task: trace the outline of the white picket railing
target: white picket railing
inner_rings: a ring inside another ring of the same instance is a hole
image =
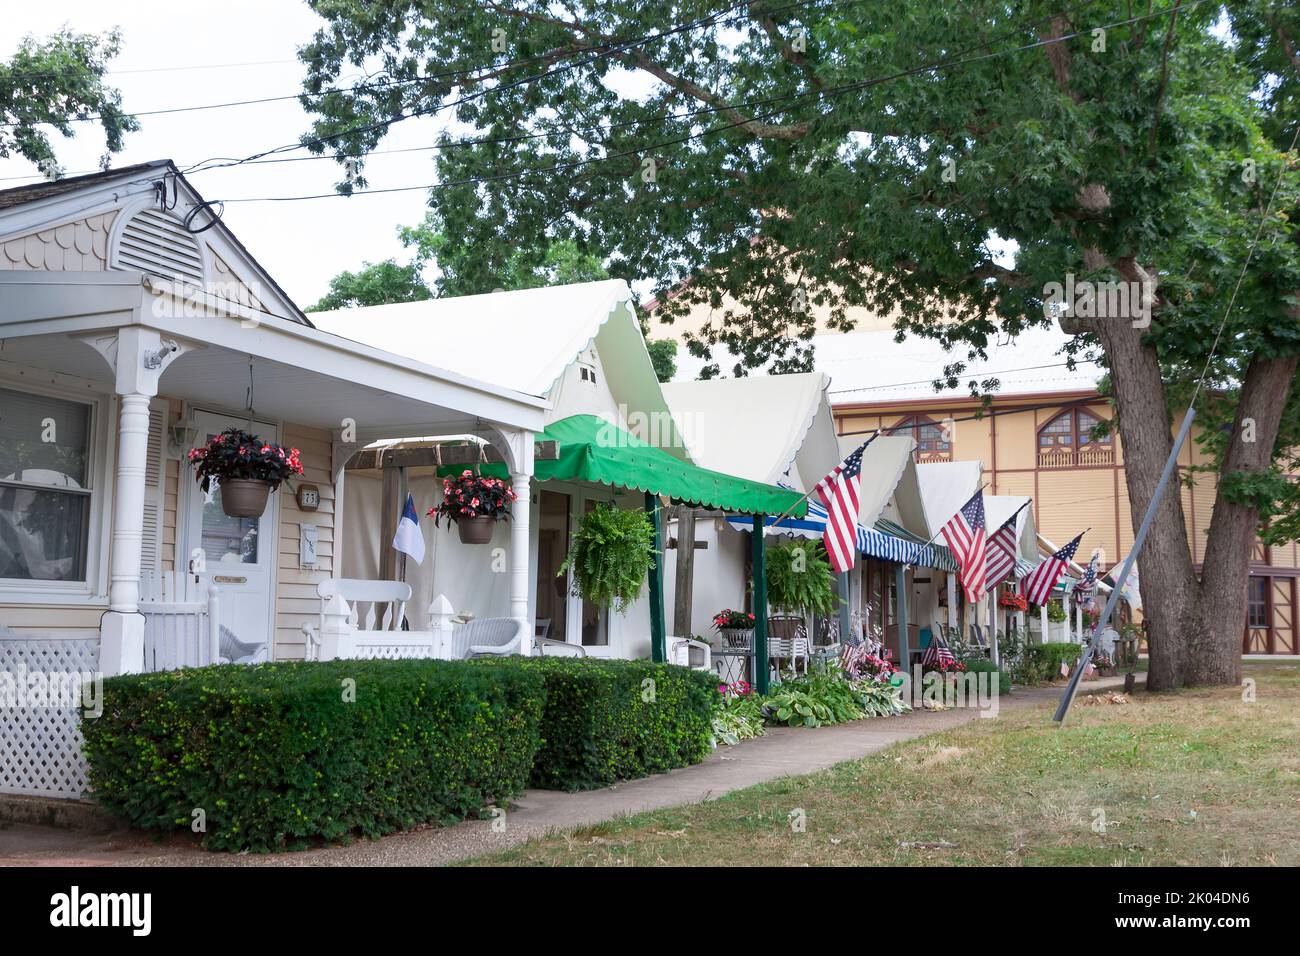
[[[144,655],[143,671],[150,672],[206,665],[221,661],[219,601],[218,589],[187,574],[164,572],[148,575],[142,579],[139,609],[145,618]]]

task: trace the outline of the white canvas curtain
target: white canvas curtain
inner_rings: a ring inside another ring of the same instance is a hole
[[[471,612],[477,617],[509,617],[509,522],[497,522],[489,545],[462,545],[454,527],[435,528],[433,519],[424,514],[441,499],[441,480],[430,476],[413,478],[408,482],[427,549],[422,566],[408,559],[405,580],[413,588],[407,614],[412,629],[425,629],[429,604],[438,593],[445,594],[457,612]],[[345,578],[378,579],[381,548],[391,548],[395,528],[382,528],[382,479],[358,472],[349,472],[345,484],[346,513],[342,549],[342,573]]]

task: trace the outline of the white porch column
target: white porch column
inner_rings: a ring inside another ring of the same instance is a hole
[[[144,662],[144,618],[139,612],[150,399],[157,394],[159,377],[172,360],[189,349],[181,343],[162,340],[158,332],[129,325],[114,332],[82,339],[99,352],[114,371],[116,393],[120,396],[116,472],[113,490],[113,520],[110,565],[109,611],[102,616],[100,630],[100,669],[106,676],[141,672]]]
[[[137,392],[121,395],[118,436],[109,595],[111,611],[135,615],[139,604],[146,480],[150,396]]]
[[[532,630],[528,607],[530,584],[529,580],[530,501],[530,474],[519,472],[511,472],[512,487],[517,497],[512,510],[510,530],[510,616],[531,625],[526,638],[522,643],[520,653],[527,656],[532,651]]]
[[[947,611],[947,622],[950,628],[957,628],[957,576],[956,572],[948,572],[946,576],[946,584],[948,608]]]
[[[1049,622],[1046,602],[1040,606],[1041,643],[1047,643],[1051,641],[1049,629]]]

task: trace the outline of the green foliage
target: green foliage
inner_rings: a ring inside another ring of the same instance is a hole
[[[981,657],[971,657],[964,662],[966,666],[966,673],[998,673],[999,695],[1009,695],[1012,691],[1012,682],[1010,673],[1000,668],[987,658]]]
[[[1081,653],[1080,645],[1068,642],[1052,642],[1054,643],[1031,644],[1026,647],[1022,671],[1018,678],[1022,683],[1035,683],[1059,678],[1062,663],[1073,668]]]
[[[571,567],[573,571],[573,593],[601,607],[612,607],[623,614],[640,596],[656,554],[653,525],[645,511],[601,505],[584,515],[569,552],[559,572],[562,577]]]
[[[496,670],[518,670],[541,674],[545,684],[545,707],[542,720],[543,743],[537,754],[531,777],[533,787],[569,790],[589,789],[696,763],[709,753],[713,718],[719,699],[715,677],[707,673],[643,660],[611,660],[546,657],[512,657],[484,663]]]
[[[90,783],[97,801],[138,828],[163,832],[191,828],[195,809],[205,814],[206,848],[267,851],[341,839],[354,833],[376,836],[426,823],[456,820],[520,793],[527,785],[539,747],[545,692],[542,670],[526,668],[489,669],[476,663],[423,660],[344,660],[213,667],[108,678],[104,683],[105,706],[102,716],[82,722]]]
[[[792,726],[804,726],[813,727],[856,720],[867,716],[857,692],[838,666],[820,664],[805,675],[785,680],[773,688],[764,701],[764,712],[771,722]]]
[[[116,30],[101,36],[74,33],[66,27],[42,42],[30,36],[23,39],[8,63],[0,63],[0,159],[18,155],[37,165],[54,163],[55,153],[48,135],[40,126],[49,125],[66,137],[73,136],[73,120],[87,120],[95,116],[103,132],[108,153],[121,152],[124,133],[139,129],[138,121],[121,111],[121,92],[103,83],[109,61],[117,55],[121,36]]]
[[[720,703],[714,713],[712,725],[713,735],[717,742],[729,745],[734,745],[745,739],[750,739],[765,735],[763,712],[763,699],[757,693],[749,692],[744,694],[729,692],[722,695]]]
[[[673,339],[660,339],[656,340],[647,340],[647,347],[658,381],[662,383],[670,382],[677,372],[676,359],[679,344]]]
[[[432,297],[432,292],[422,276],[422,263],[414,262],[402,265],[390,259],[376,264],[367,263],[357,272],[344,271],[331,279],[328,293],[306,311],[311,312],[425,300]]]
[[[768,548],[766,554],[766,577],[769,602],[773,609],[799,613],[831,614],[838,608],[839,600],[836,591],[834,573],[821,543],[797,539]]]

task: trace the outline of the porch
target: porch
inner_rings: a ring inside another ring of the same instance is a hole
[[[0,532],[16,544],[0,590],[7,625],[35,636],[98,637],[100,669],[108,675],[145,669],[147,582],[189,580],[182,598],[200,602],[215,585],[223,627],[245,647],[262,647],[265,659],[292,659],[306,654],[302,625],[319,615],[318,585],[337,576],[336,548],[345,524],[345,463],[375,439],[439,435],[475,435],[490,444],[524,497],[533,471],[534,433],[541,430],[547,402],[315,330],[300,320],[138,272],[0,274],[4,347],[0,357],[0,389],[23,400],[7,434],[4,479],[12,513]],[[184,461],[185,452],[230,423],[301,450],[305,472],[297,488],[282,487],[259,518],[229,518],[222,510],[219,490],[199,492]],[[509,615],[529,623],[529,522],[526,510],[510,527],[508,563]]]

